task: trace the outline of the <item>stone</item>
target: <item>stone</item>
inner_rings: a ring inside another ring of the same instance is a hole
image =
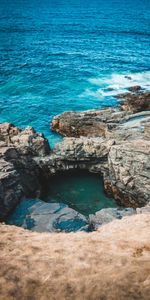
[[[111,149],[109,153],[108,158],[109,178],[111,182],[111,186],[113,190],[113,194],[116,200],[123,204],[130,205],[130,202],[138,206],[142,206],[148,202],[150,198],[150,175],[149,171],[150,167],[150,142],[143,139],[144,140],[134,140],[131,142],[125,142],[118,145],[114,145]]]
[[[129,91],[133,93],[136,93],[142,90],[141,86],[137,85],[136,86],[132,86],[128,88]]]
[[[150,194],[149,169],[150,143],[150,134],[149,130],[150,118],[150,112],[145,110],[137,113],[121,110],[119,105],[119,107],[102,110],[92,110],[81,112],[67,112],[55,117],[52,123],[52,129],[66,136],[61,143],[57,144],[52,151],[47,141],[42,134],[37,134],[32,127],[28,127],[24,130],[20,130],[12,124],[8,123],[0,124],[0,158],[2,165],[5,160],[6,166],[1,168],[0,181],[1,188],[0,197],[1,213],[0,217],[2,221],[16,205],[20,200],[22,196],[27,197],[41,197],[43,193],[47,193],[47,185],[50,181],[50,178],[59,172],[78,169],[82,169],[97,173],[103,176],[105,190],[108,195],[115,198],[118,203],[122,205],[134,207],[142,206],[148,203]],[[149,93],[141,92],[132,96],[141,97],[148,100]],[[10,185],[12,180],[12,187],[7,194],[7,179]],[[138,104],[135,104],[136,109],[138,110]]]
[[[54,232],[63,231],[67,232],[74,231],[88,231],[89,226],[86,217],[66,205],[62,203],[47,203],[41,200],[37,199],[23,199],[17,207],[13,213],[8,219],[7,224],[15,224],[26,229],[30,229],[31,231],[44,232]]]
[[[33,158],[36,156],[40,156],[41,157],[50,153],[50,147],[47,141],[42,134],[37,134],[32,127],[29,127],[24,130],[19,129],[10,123],[2,123],[0,126],[0,220],[3,220],[12,210],[19,202],[23,196],[29,197],[30,196],[39,196],[42,192],[43,180],[42,175],[42,171]]]
[[[52,130],[57,132],[65,136],[70,137],[79,137],[83,136],[90,137],[106,137],[107,133],[111,128],[115,127],[118,122],[126,116],[126,112],[117,111],[113,109],[107,109],[105,110],[92,110],[81,112],[66,112],[60,115],[55,117],[52,121]]]
[[[116,219],[122,219],[123,217],[132,215],[136,214],[136,210],[132,208],[121,208],[123,209],[115,208],[104,208],[106,209],[102,209],[94,214],[89,216],[89,222],[92,229],[96,230],[101,226],[110,222],[111,222]]]
[[[132,113],[134,113],[142,111],[150,111],[150,92],[140,92],[136,93],[129,93],[117,95],[116,97],[120,99],[122,99],[124,100],[120,103],[122,108],[124,111],[128,111]]]

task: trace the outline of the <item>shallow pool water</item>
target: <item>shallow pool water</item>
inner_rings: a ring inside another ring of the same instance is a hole
[[[104,191],[103,186],[103,181],[101,176],[92,173],[79,171],[74,173],[67,173],[62,175],[56,176],[50,181],[50,186],[48,195],[45,200],[48,202],[62,202],[68,205],[68,206],[86,216],[94,213],[103,208],[113,207],[117,207],[117,204],[114,199],[107,197]]]
[[[102,178],[98,175],[89,173],[89,172],[78,171],[78,172],[65,173],[57,175],[50,179],[48,195],[42,199],[22,199],[10,216],[7,218],[7,224],[14,225],[35,231],[42,232],[46,231],[51,232],[63,231],[67,232],[76,231],[90,231],[90,225],[88,216],[104,208],[113,208],[118,207],[114,199],[108,198],[105,194],[103,188],[103,183]]]

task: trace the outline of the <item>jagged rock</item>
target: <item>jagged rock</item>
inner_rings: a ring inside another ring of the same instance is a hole
[[[150,109],[150,92],[140,92],[138,93],[129,93],[117,95],[116,97],[120,99],[121,99],[125,100],[121,102],[121,106],[123,110],[128,111],[132,113],[134,113],[142,111],[149,111]]]
[[[31,199],[25,200],[24,198],[17,207],[14,212],[9,218],[7,222],[9,224],[17,225],[26,229],[29,229],[33,231],[42,232],[53,232],[64,231],[68,232],[73,231],[88,231],[88,227],[89,227],[87,219],[81,214],[62,203],[47,203],[38,199]]]
[[[20,182],[20,178],[19,174],[15,169],[13,165],[9,162],[5,161],[4,159],[0,159],[0,220],[2,220],[13,208],[19,201],[23,195],[23,188]]]
[[[7,215],[17,204],[23,196],[40,196],[42,189],[42,172],[41,170],[33,158],[36,156],[43,156],[50,153],[50,148],[48,142],[43,135],[36,133],[32,127],[29,127],[24,130],[21,130],[9,123],[2,123],[0,126],[0,192],[0,220],[3,220]]]
[[[73,135],[76,137],[66,138],[51,151],[48,143],[44,136],[35,132],[33,128],[29,127],[24,130],[17,129],[13,124],[5,123],[0,125],[0,158],[8,164],[6,171],[2,168],[0,183],[1,187],[0,198],[1,212],[0,219],[4,218],[18,202],[22,195],[28,197],[39,197],[46,188],[47,182],[50,182],[49,178],[58,172],[77,169],[84,169],[103,175],[105,191],[111,196],[124,205],[135,207],[145,205],[149,200],[149,193],[150,185],[148,172],[150,144],[149,137],[149,128],[150,120],[148,111],[133,114],[115,109],[109,109],[100,111],[95,110],[79,113],[72,112],[63,114],[54,118],[53,125],[53,129],[67,135]],[[15,188],[10,188],[9,197],[8,202],[8,192],[7,181],[2,177],[9,177],[10,182]],[[98,124],[106,129],[104,137]],[[81,135],[86,135],[88,136],[77,137]],[[11,173],[7,170],[9,166]]]
[[[82,137],[80,138],[64,138],[63,141],[55,146],[54,151],[61,159],[69,160],[82,161],[89,159],[89,160],[96,159],[100,159],[105,158],[108,154],[112,145],[114,144],[114,140],[101,138],[90,138]]]
[[[131,142],[123,142],[119,145],[114,145],[111,149],[109,153],[108,159],[109,177],[112,192],[116,200],[123,204],[130,205],[145,205],[149,201],[150,197],[150,172],[149,174],[150,166],[150,142],[145,140],[134,140]]]
[[[19,129],[12,124],[10,123],[1,123],[0,126],[0,141],[1,141],[5,142],[7,146],[11,146],[20,150],[24,154],[31,154],[37,156],[37,155],[44,156],[49,154],[50,152],[50,147],[48,142],[45,138],[43,134],[40,134],[36,133],[32,126],[28,126],[26,129],[22,130]]]

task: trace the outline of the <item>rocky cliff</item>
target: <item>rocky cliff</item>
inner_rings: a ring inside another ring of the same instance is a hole
[[[48,142],[42,134],[37,134],[31,126],[22,131],[10,123],[0,124],[0,164],[1,168],[0,177],[0,219],[3,220],[20,200],[23,196],[28,197],[40,197],[46,189],[46,185],[50,177],[61,171],[80,169],[85,169],[91,172],[95,172],[103,176],[105,190],[108,195],[112,196],[122,205],[136,207],[145,205],[149,202],[150,194],[150,176],[149,172],[150,166],[150,111],[147,110],[136,113],[129,111],[124,111],[119,108],[102,110],[94,110],[82,112],[68,112],[54,118],[52,125],[53,130],[68,136],[51,151]],[[148,101],[147,93],[139,96]]]

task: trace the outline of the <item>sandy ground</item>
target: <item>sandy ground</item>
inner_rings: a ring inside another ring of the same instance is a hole
[[[23,229],[12,226],[0,225],[0,300],[34,300],[54,300],[73,299],[82,300],[91,299],[102,300],[111,300],[150,299],[150,214],[143,214],[127,217],[122,220],[115,221],[102,227],[97,232],[89,233],[56,233],[52,234],[44,233],[33,233]]]

